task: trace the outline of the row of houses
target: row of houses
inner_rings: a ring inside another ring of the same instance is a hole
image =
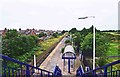
[[[50,38],[55,32],[61,33],[61,31],[57,30],[58,31],[48,30],[43,30],[41,29],[37,30],[33,28],[34,29],[29,29],[23,30],[20,28],[19,27],[18,33],[22,34],[23,35],[32,35],[36,36],[42,32],[46,34],[48,36],[44,36],[40,38],[38,38],[42,40]],[[6,27],[4,30],[0,30],[0,35],[4,36],[5,34],[8,30]]]
[[[34,29],[30,29],[22,30],[21,28],[17,31],[21,34],[26,35],[37,35],[41,33],[42,32],[48,35],[51,35],[56,32],[61,33],[61,31],[56,30],[58,31],[48,30],[43,30],[41,29],[37,30],[33,28]],[[5,33],[6,33],[8,29],[6,27],[4,30],[0,30],[0,35],[5,35]]]
[[[47,36],[51,35],[55,32],[57,31],[48,30],[44,30],[40,29],[41,30],[31,29],[21,30],[20,28],[18,32],[21,34],[26,35],[37,35],[41,33],[42,32],[46,34],[47,34]]]

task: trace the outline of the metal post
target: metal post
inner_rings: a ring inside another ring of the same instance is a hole
[[[2,76],[6,77],[6,66],[4,64],[4,75]],[[1,75],[2,75],[2,74],[1,73]]]
[[[75,71],[75,58],[74,61],[74,70],[72,71]]]
[[[95,27],[93,25],[93,69],[95,69]]]
[[[36,56],[34,54],[34,67],[36,67]],[[36,68],[35,70],[34,68],[35,74],[37,72]]]
[[[3,60],[1,55],[0,57],[0,77],[2,77],[2,72],[1,72],[3,68],[2,67],[2,62]],[[2,35],[0,35],[0,54],[2,54]]]
[[[64,60],[63,71],[65,71],[65,58]]]
[[[48,77],[50,77],[50,72],[48,72]]]
[[[8,76],[10,77],[10,68],[8,66]],[[2,77],[2,76],[1,75],[1,77]]]
[[[105,67],[104,70],[104,77],[107,77],[107,67]]]
[[[70,73],[70,59],[68,59],[68,73]]]
[[[43,77],[42,71],[41,69],[41,73],[40,77]]]
[[[20,77],[22,77],[23,73],[22,64],[20,66]]]
[[[95,69],[95,27],[93,25],[93,69]],[[84,19],[91,18],[95,18],[95,16],[88,16],[84,17],[81,17],[77,19]]]
[[[112,66],[110,66],[110,72],[111,74],[110,75],[112,76]]]
[[[14,68],[12,68],[12,77],[14,77],[14,72],[15,74],[14,69]]]
[[[26,77],[30,77],[30,73],[29,66],[26,66]]]

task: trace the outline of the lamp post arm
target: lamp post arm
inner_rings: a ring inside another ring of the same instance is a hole
[[[88,16],[84,17],[77,18],[80,19],[84,19],[91,18],[95,18],[95,16]]]

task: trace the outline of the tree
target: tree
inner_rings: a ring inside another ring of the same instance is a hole
[[[60,33],[64,34],[66,31],[64,30]]]
[[[38,34],[39,39],[40,38],[44,36],[48,36],[43,32],[39,33],[41,34]]]
[[[20,36],[19,35],[17,31],[18,30],[12,29],[14,30],[8,30],[2,40],[3,44],[2,42],[2,50],[3,54],[10,56],[15,53],[12,51],[14,50],[16,46],[16,42],[19,40],[16,40],[16,37]]]
[[[8,56],[12,58],[17,58],[17,57],[22,55],[26,53],[31,51],[33,48],[34,47],[37,45],[37,37],[33,36],[29,35],[31,36],[20,35],[16,30],[8,30],[8,31],[5,36],[4,36],[2,41],[3,43],[2,44],[2,48],[3,54]]]
[[[70,40],[66,40],[65,43],[66,44],[71,44],[71,41]]]
[[[76,28],[72,28],[69,32],[73,34],[78,31],[77,30]]]
[[[56,33],[53,33],[53,37],[57,38],[58,36],[58,32],[54,32]]]
[[[84,38],[84,40],[85,41],[81,42],[81,47],[82,51],[86,51],[84,52],[88,51],[86,52],[92,52],[93,47],[92,49],[93,43],[93,35],[94,34],[91,33],[87,34]]]
[[[77,52],[78,53],[79,53],[80,47],[80,43],[82,39],[81,38],[80,32],[76,32],[74,35],[74,38],[73,36],[74,40],[75,46],[77,46],[77,50],[76,48]]]
[[[95,43],[96,47],[96,55],[97,57],[101,57],[106,56],[106,53],[108,49],[109,45],[109,41],[110,41],[108,36],[105,36],[107,35],[102,33],[100,34],[101,33],[96,33],[96,45]],[[84,40],[81,45],[82,51],[85,51],[87,54],[87,52],[91,52],[92,54],[93,50],[93,35],[94,34],[90,33],[89,34],[85,36]],[[91,55],[91,57],[92,57],[92,56]]]
[[[84,37],[89,33],[93,33],[93,24],[91,27],[87,29],[84,27],[80,32],[83,37]],[[100,32],[100,30],[98,30],[95,28],[96,33],[97,32]]]

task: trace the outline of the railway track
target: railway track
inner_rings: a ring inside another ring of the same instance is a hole
[[[37,65],[35,66],[39,67],[42,63],[48,56],[54,49],[57,45],[65,36],[65,34],[59,41],[55,43],[47,50],[43,53],[38,56],[36,60],[37,60],[36,63]],[[34,61],[33,61],[29,64],[34,65]]]

